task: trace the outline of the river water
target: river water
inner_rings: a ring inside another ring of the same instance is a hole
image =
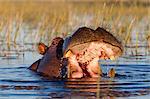
[[[52,98],[56,99],[60,98],[65,99],[97,99],[101,98],[108,99],[117,99],[115,98],[122,99],[130,98],[143,99],[148,99],[150,96],[150,56],[148,55],[140,55],[136,56],[130,55],[124,55],[117,60],[115,61],[104,61],[100,60],[99,62],[103,70],[104,74],[108,72],[110,68],[114,68],[115,69],[117,73],[115,78],[109,78],[105,75],[103,77],[96,79],[89,78],[77,79],[51,79],[44,77],[43,77],[38,74],[27,69],[32,63],[41,57],[36,51],[26,51],[24,52],[20,52],[20,54],[16,54],[15,52],[10,52],[12,53],[8,56],[0,56],[0,99],[9,99],[7,98],[14,99],[43,99]]]

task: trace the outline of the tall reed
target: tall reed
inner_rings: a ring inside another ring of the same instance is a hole
[[[65,35],[70,34],[75,30],[81,26],[86,26],[90,27],[94,29],[98,27],[99,26],[101,26],[107,29],[115,35],[119,37],[124,44],[124,45],[129,44],[133,45],[130,42],[132,38],[131,35],[136,28],[137,27],[138,28],[144,18],[145,18],[149,19],[148,14],[147,15],[149,7],[141,5],[137,1],[132,4],[128,4],[128,0],[127,2],[121,2],[113,1],[110,3],[111,2],[106,0],[96,1],[98,0],[92,1],[83,2],[73,1],[34,1],[25,0],[23,1],[0,1],[0,37],[1,41],[6,39],[8,46],[9,49],[10,47],[10,43],[20,43],[19,39],[23,41],[20,42],[31,43],[36,43],[41,41],[46,43],[49,44],[52,38],[56,36],[60,36],[62,37]],[[142,24],[145,26],[143,27],[145,31],[150,31],[148,27],[147,29],[149,23],[145,24]],[[137,31],[140,35],[141,31]],[[140,2],[144,2],[146,1],[142,1]],[[141,30],[143,29],[139,29],[137,30]]]

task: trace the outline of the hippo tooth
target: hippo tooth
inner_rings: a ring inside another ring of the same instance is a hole
[[[71,57],[73,54],[70,50],[68,51],[67,52],[65,55],[66,58]]]
[[[110,60],[113,60],[111,61],[115,60],[115,57],[114,56],[110,56]]]

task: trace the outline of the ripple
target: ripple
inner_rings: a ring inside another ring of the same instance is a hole
[[[102,69],[105,69],[104,76],[100,78],[96,79],[92,78],[72,79],[51,79],[47,77],[43,77],[34,72],[31,71],[27,69],[28,65],[24,63],[21,63],[21,65],[7,64],[0,66],[0,97],[5,99],[10,98],[19,98],[19,99],[24,97],[29,98],[65,98],[69,98],[69,99],[73,97],[78,99],[85,99],[90,98],[88,99],[102,98],[121,97],[135,97],[145,95],[150,95],[150,65],[145,63],[135,64],[137,63],[125,63],[123,62],[127,60],[124,58],[122,63],[104,62],[108,64],[101,64]],[[115,78],[111,78],[107,77],[107,73],[110,68],[114,68],[116,71],[116,76]]]

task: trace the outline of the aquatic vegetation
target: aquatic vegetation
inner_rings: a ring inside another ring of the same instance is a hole
[[[137,32],[140,34],[138,34],[141,38],[137,41],[143,41],[141,42],[145,43],[144,38],[143,34],[145,35],[148,30],[149,32],[149,22],[149,18],[147,12],[148,14],[148,6],[143,6],[144,2],[140,4],[136,2],[133,2],[133,4],[130,4],[122,2],[111,2],[105,1],[81,2],[69,1],[71,2],[63,1],[58,1],[62,3],[47,1],[42,1],[44,2],[36,1],[30,1],[26,0],[28,1],[1,1],[0,4],[0,35],[1,41],[7,41],[7,45],[8,49],[11,49],[10,44],[12,41],[16,44],[20,43],[37,43],[41,41],[45,42],[49,45],[51,39],[56,36],[60,36],[63,37],[69,34],[79,27],[81,26],[85,26],[92,27],[93,29],[99,26],[103,26],[104,27],[108,30],[114,33],[119,38],[123,41],[124,45],[132,44],[136,43],[134,40],[135,36]]]

